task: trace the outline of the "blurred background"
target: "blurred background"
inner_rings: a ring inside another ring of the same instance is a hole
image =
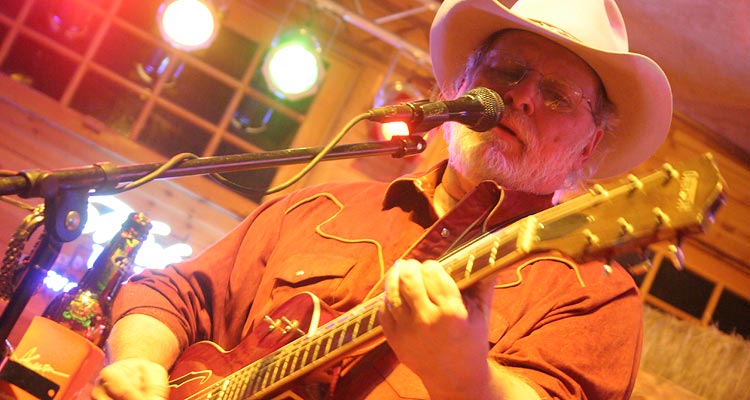
[[[324,145],[354,116],[376,106],[435,96],[428,51],[429,26],[440,2],[432,0],[136,0],[1,0],[0,13],[0,169],[12,171],[77,167],[107,161],[116,165],[161,162],[181,152],[210,156]],[[668,141],[635,174],[642,175],[668,162],[675,163],[712,151],[727,183],[727,202],[706,234],[685,239],[681,245],[686,257],[683,271],[652,250],[646,257],[658,261],[650,268],[631,268],[647,305],[677,322],[653,331],[688,341],[695,329],[740,342],[739,360],[732,367],[740,382],[750,374],[750,356],[745,341],[750,335],[750,39],[750,2],[712,2],[704,0],[619,0],[627,25],[632,50],[648,55],[661,65],[671,81],[675,97],[675,115]],[[139,256],[138,268],[158,268],[198,252],[230,229],[265,199],[261,192],[288,179],[302,167],[290,166],[228,174],[234,180],[259,191],[239,194],[204,177],[161,180],[115,197],[91,197],[89,224],[81,237],[66,246],[14,332],[21,333],[29,315],[38,314],[53,295],[74,285],[130,211],[144,211],[157,223]],[[427,136],[428,148],[422,155],[401,159],[379,157],[323,162],[291,189],[336,180],[386,180],[432,165],[444,156],[443,138]],[[717,396],[698,385],[687,364],[709,366],[714,375],[702,374],[707,381],[728,380],[727,370],[710,362],[687,360],[676,367],[649,363],[660,358],[676,359],[694,346],[686,342],[667,355],[657,352],[669,346],[649,346],[643,362],[655,372],[640,381],[680,387],[695,397],[738,398],[727,389]],[[0,201],[0,242],[5,250],[29,210]],[[378,140],[404,127],[360,123],[344,138],[344,144]],[[724,352],[702,350],[703,355],[726,360]],[[34,207],[43,200],[8,196]],[[654,389],[636,395],[654,397]]]

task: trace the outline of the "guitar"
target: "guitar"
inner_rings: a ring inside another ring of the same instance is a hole
[[[484,235],[440,259],[441,263],[462,289],[536,252],[559,251],[580,263],[594,259],[610,259],[620,252],[703,230],[723,201],[723,181],[710,153],[676,168],[666,163],[660,170],[641,179],[629,175],[626,183],[610,190],[596,185],[589,193],[518,221],[504,228]],[[323,305],[312,293],[302,293],[292,298],[264,319],[269,323],[268,329],[256,329],[229,353],[211,342],[200,342],[188,348],[180,357],[170,375],[171,399],[251,399],[304,398],[288,390],[310,373],[329,365],[363,346],[385,340],[376,315],[385,295],[377,296],[334,318],[327,313]]]

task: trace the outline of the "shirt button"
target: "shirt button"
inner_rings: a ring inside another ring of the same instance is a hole
[[[305,273],[305,271],[303,270],[298,270],[295,274],[295,276],[299,277],[304,275]]]
[[[450,232],[447,228],[443,228],[440,233],[440,234],[443,238],[447,238],[450,234]]]

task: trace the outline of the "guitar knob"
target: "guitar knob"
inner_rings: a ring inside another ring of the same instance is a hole
[[[269,331],[271,331],[273,330],[281,324],[281,321],[279,320],[273,320],[269,315],[265,315],[267,316],[264,316],[264,321],[268,323],[269,323]]]
[[[298,328],[299,326],[299,321],[295,320],[290,320],[286,317],[282,317],[281,320],[285,325],[285,326],[282,332],[283,334],[287,334],[291,332],[296,330],[296,332],[300,334],[305,334],[303,333],[305,332]]]

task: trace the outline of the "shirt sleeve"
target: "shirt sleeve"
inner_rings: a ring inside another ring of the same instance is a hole
[[[191,344],[201,340],[211,340],[229,349],[241,340],[240,336],[245,319],[237,316],[247,316],[262,275],[264,262],[276,239],[277,231],[274,227],[278,227],[283,214],[284,202],[279,198],[263,204],[223,238],[212,245],[193,258],[175,265],[170,265],[162,270],[148,270],[131,278],[116,297],[113,307],[113,322],[129,314],[145,314],[163,321],[177,336],[182,350]]]
[[[544,398],[559,399],[627,399],[632,390],[640,359],[642,327],[642,307],[636,286],[629,274],[617,265],[610,267],[598,262],[579,265],[547,260],[531,263],[521,271],[519,284],[496,290],[491,325],[491,340],[494,344],[490,353],[499,363],[512,370],[528,381]],[[499,284],[504,279],[516,278],[515,271],[508,271],[499,277]]]

